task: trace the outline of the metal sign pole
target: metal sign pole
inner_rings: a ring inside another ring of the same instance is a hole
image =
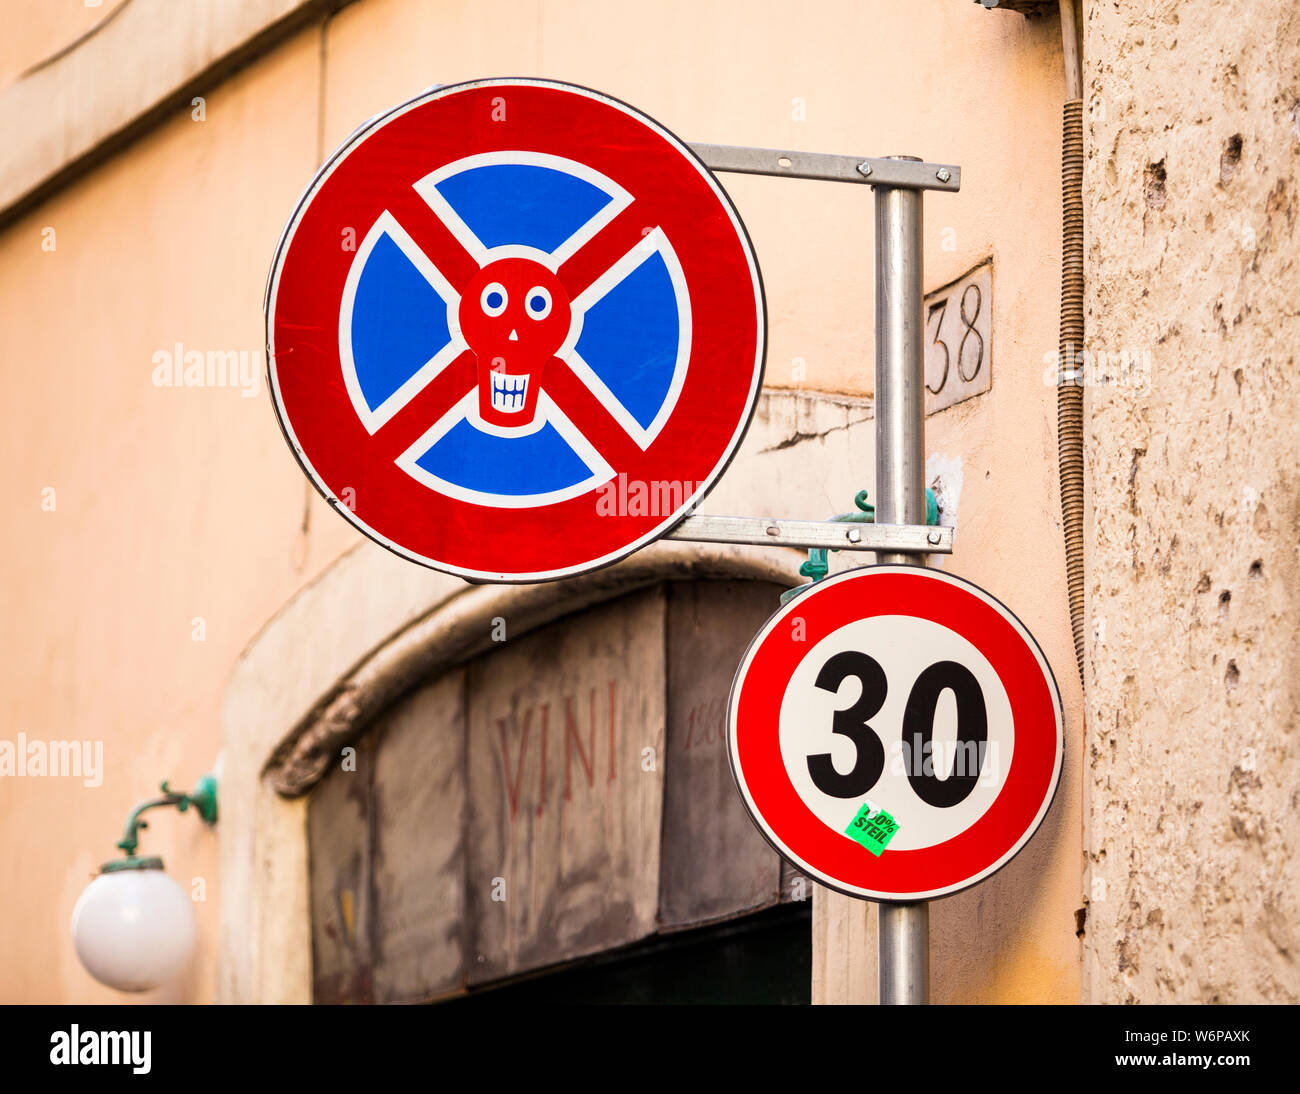
[[[875,186],[876,307],[875,394],[876,448],[876,518],[885,524],[924,524],[926,515],[924,476],[922,212],[923,190]],[[879,904],[879,1002],[883,1004],[928,1004],[929,991],[928,903]],[[878,563],[926,563],[926,554],[903,551],[879,551]],[[904,162],[914,157],[890,157]]]
[[[876,220],[876,369],[875,376],[876,480],[875,520],[913,538],[879,544],[877,562],[926,564],[927,553],[951,552],[950,529],[930,529],[923,545],[914,537],[925,527],[922,230],[923,191],[957,192],[962,181],[959,166],[927,163],[913,157],[866,158],[694,143],[692,148],[712,170],[864,184],[874,188]],[[879,903],[879,983],[881,1004],[926,1004],[929,998],[928,903]],[[812,525],[798,530],[770,521],[763,537],[730,540],[737,542],[794,542],[795,537],[825,537],[833,534]],[[700,528],[683,521],[677,538],[725,539],[736,532],[726,522],[749,525],[727,517],[706,537],[700,534],[707,518],[695,518]],[[865,540],[851,540],[860,550]]]

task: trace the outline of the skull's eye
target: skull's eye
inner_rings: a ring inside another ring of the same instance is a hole
[[[529,316],[537,321],[543,319],[550,313],[552,306],[552,299],[550,293],[544,287],[536,286],[529,291],[526,298],[526,309]]]
[[[484,287],[481,297],[481,305],[484,313],[491,317],[500,316],[506,309],[508,298],[505,287],[496,281]]]

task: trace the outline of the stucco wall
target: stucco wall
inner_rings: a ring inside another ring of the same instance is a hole
[[[1090,680],[1088,688],[1085,835],[1090,900],[1084,953],[1085,999],[1096,1002],[1295,1002],[1300,998],[1297,788],[1300,784],[1297,521],[1300,517],[1300,387],[1295,366],[1300,314],[1295,222],[1300,147],[1300,10],[1289,2],[1164,3],[1088,5],[1086,26],[1088,343],[1095,353],[1132,353],[1150,378],[1088,387]]]
[[[113,7],[95,7],[85,3],[33,4],[6,0],[0,7],[0,18],[4,18],[5,34],[0,40],[0,90],[17,82],[24,73],[48,63],[55,55],[81,36],[91,32],[112,12]]]
[[[103,785],[89,789],[74,777],[0,779],[0,891],[6,894],[0,934],[0,999],[108,1002],[122,997],[92,982],[72,951],[68,927],[74,902],[99,864],[113,856],[129,808],[156,793],[161,778],[185,788],[217,760],[222,689],[239,652],[272,611],[357,537],[318,503],[308,536],[302,533],[306,487],[274,424],[261,376],[261,291],[284,218],[315,164],[318,34],[307,34],[211,92],[202,123],[185,113],[0,234],[0,321],[6,394],[0,443],[15,501],[0,542],[0,616],[4,621],[0,679],[4,738],[103,741]],[[212,999],[219,884],[216,836],[190,816],[158,814],[142,837],[144,853],[161,854],[174,878],[204,881],[198,956],[187,978],[149,997],[201,1001]],[[153,354],[179,343],[191,349],[253,351],[257,394],[245,398],[240,387],[155,387]],[[54,250],[42,249],[45,228],[53,228]]]

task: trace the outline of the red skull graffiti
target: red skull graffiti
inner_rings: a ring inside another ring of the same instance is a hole
[[[569,335],[572,319],[569,298],[555,274],[536,261],[524,258],[504,258],[484,266],[469,283],[460,300],[458,315],[462,335],[477,358],[480,418],[487,423],[504,426],[523,426],[533,422],[544,368]]]

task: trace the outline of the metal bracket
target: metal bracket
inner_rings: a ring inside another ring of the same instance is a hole
[[[960,190],[961,174],[960,166],[930,163],[908,159],[872,158],[816,153],[795,152],[749,147],[693,143],[689,146],[711,170],[717,171],[855,183],[889,188],[954,192]]]
[[[218,814],[216,778],[210,774],[200,778],[193,793],[173,791],[165,779],[161,784],[162,796],[142,803],[133,810],[128,819],[124,837],[117,845],[133,862],[138,845],[139,830],[149,826],[142,816],[148,810],[163,807],[174,807],[184,813],[192,804],[206,825],[216,824]],[[138,861],[151,862],[156,860],[149,859]]]
[[[831,549],[946,554],[953,553],[953,528],[919,525],[864,524],[827,521],[809,521],[747,517],[695,515],[687,517],[662,538],[684,541]]]

